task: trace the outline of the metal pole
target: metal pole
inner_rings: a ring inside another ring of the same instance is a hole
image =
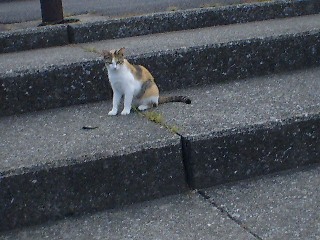
[[[62,0],[40,0],[42,16],[42,24],[44,25],[49,24],[53,24],[62,23],[64,19],[63,17],[63,13]]]

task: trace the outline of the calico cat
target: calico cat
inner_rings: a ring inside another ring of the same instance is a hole
[[[159,96],[159,90],[150,72],[144,67],[140,65],[132,65],[125,59],[124,54],[125,48],[120,48],[122,49],[109,51],[104,50],[102,54],[104,58],[108,73],[109,80],[113,91],[113,105],[112,109],[107,115],[115,115],[118,113],[118,109],[122,96],[124,96],[124,108],[120,115],[126,115],[130,113],[131,107],[132,105],[137,106],[140,111],[145,110],[162,103],[173,102],[183,102],[187,104],[192,103],[189,98],[182,96],[169,96],[167,97]]]

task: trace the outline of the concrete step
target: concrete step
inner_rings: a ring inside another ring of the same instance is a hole
[[[1,153],[0,170],[0,230],[38,223],[73,215],[109,208],[183,192],[187,190],[183,163],[180,137],[160,128],[137,114],[126,116],[110,117],[106,114],[112,108],[109,102],[98,103],[14,116],[0,118]],[[85,126],[99,127],[91,130],[82,129]]]
[[[25,23],[21,24],[21,29],[0,32],[0,53],[10,52],[64,45],[68,44],[102,40],[135,36],[165,32],[207,27],[220,25],[240,23],[270,19],[298,16],[312,14],[316,14],[320,12],[320,4],[318,0],[297,0],[291,1],[283,0],[281,1],[248,4],[215,8],[194,9],[181,11],[157,13],[125,18],[111,19],[107,17],[90,15],[75,16],[80,19],[80,23],[43,27],[36,27],[40,22]],[[6,28],[17,28],[16,24],[13,26],[6,26]],[[29,25],[34,27],[25,28]]]
[[[318,79],[320,68],[309,69],[230,82],[176,91],[171,94],[188,95],[194,102],[190,105],[175,103],[163,105],[151,111],[150,115],[133,113],[127,116],[108,117],[107,113],[110,108],[110,102],[96,103],[5,117],[0,118],[1,153],[0,172],[0,231],[104,209],[118,207],[123,205],[187,191],[189,187],[197,189],[304,165],[319,162],[320,146],[320,83]],[[156,123],[149,121],[151,116],[157,117]],[[94,126],[92,130],[81,129],[84,126]]]
[[[53,240],[94,239],[141,239],[186,240],[199,239],[203,240],[264,239],[316,239],[320,236],[319,221],[319,203],[320,166],[313,166],[299,171],[288,171],[235,183],[217,186],[212,188],[164,198],[114,210],[110,210],[86,216],[71,218],[56,222],[9,232],[0,233],[0,238],[4,240],[36,240],[49,239]]]
[[[320,161],[320,83],[319,79],[320,73],[320,68],[311,69],[234,81],[222,84],[178,91],[182,95],[186,95],[192,99],[192,105],[180,106],[169,104],[161,106],[156,110],[165,117],[167,126],[177,126],[179,133],[182,138],[183,150],[188,183],[191,187],[197,189],[204,188],[229,181],[233,181]]]
[[[182,195],[172,196],[115,210],[111,210],[82,217],[71,218],[56,222],[10,232],[0,233],[0,238],[4,240],[41,240],[46,238],[54,240],[93,239],[110,239],[114,240],[131,239],[143,239],[184,240],[199,239],[203,240],[210,239],[222,239],[226,240],[241,239],[245,239],[252,240],[256,239],[242,228],[197,194],[192,193]]]
[[[300,17],[253,22],[240,24],[205,28],[113,40],[108,40],[92,43],[72,45],[68,46],[4,54],[0,54],[0,95],[1,101],[0,116],[59,107],[102,100],[110,99],[112,94],[107,79],[107,75],[102,58],[89,50],[113,49],[126,46],[128,57],[132,62],[146,66],[153,74],[161,90],[170,90],[220,82],[238,78],[243,78],[287,70],[296,69],[319,64],[320,44],[320,14]]]

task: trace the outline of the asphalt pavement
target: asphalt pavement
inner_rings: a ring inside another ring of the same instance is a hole
[[[82,14],[103,15],[109,17],[122,17],[156,12],[180,10],[194,8],[226,5],[231,4],[236,4],[246,2],[245,0],[119,0],[97,0],[93,1],[81,0],[63,0],[64,15],[69,16]],[[13,23],[36,20],[41,20],[40,0],[11,1],[7,2],[0,0],[0,24]]]

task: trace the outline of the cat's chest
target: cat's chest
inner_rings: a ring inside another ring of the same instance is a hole
[[[130,71],[125,68],[120,68],[122,69],[114,70],[108,70],[108,74],[109,80],[111,84],[113,89],[119,91],[124,92],[128,89],[132,89],[134,92],[139,91],[139,90],[141,87],[141,82],[135,79],[133,75]]]

